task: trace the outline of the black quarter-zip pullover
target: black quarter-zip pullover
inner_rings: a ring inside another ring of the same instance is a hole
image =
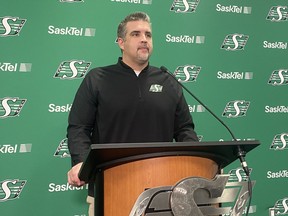
[[[182,89],[176,81],[167,74],[163,73],[160,69],[149,65],[137,76],[134,71],[119,59],[117,64],[104,67],[94,68],[86,75],[77,92],[69,115],[68,136],[68,144],[72,159],[72,166],[84,160],[91,144],[104,143],[160,142],[183,141],[198,141],[197,136],[194,130],[194,125],[189,110],[188,106],[183,95]]]
[[[72,158],[72,166],[85,160],[91,144],[103,143],[171,142],[174,140],[179,142],[184,141],[198,141],[191,115],[180,85],[171,77],[157,68],[149,65],[137,76],[134,71],[119,58],[118,63],[114,65],[92,69],[86,76],[80,86],[75,96],[69,116],[67,133],[69,150]],[[93,196],[93,190],[89,188],[89,194]]]

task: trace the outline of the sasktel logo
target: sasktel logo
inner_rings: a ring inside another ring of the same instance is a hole
[[[65,3],[75,3],[84,2],[84,0],[59,0],[60,2]]]
[[[110,0],[113,2],[126,3],[139,4],[143,3],[141,4],[152,4],[152,0]]]
[[[270,150],[287,150],[288,148],[288,133],[282,133],[280,134],[276,134],[273,139],[271,146],[270,145]]]
[[[263,48],[268,49],[283,49],[281,50],[287,49],[287,42],[278,41],[274,42],[272,42],[264,41],[263,44]]]
[[[52,103],[48,105],[49,109],[48,107],[48,112],[53,113],[65,113],[70,112],[72,105],[72,104],[61,105],[57,105],[53,103]]]
[[[66,138],[64,138],[59,144],[54,154],[55,157],[65,158],[67,157],[71,157],[68,147],[68,139]]]
[[[265,113],[270,113],[275,114],[277,113],[284,114],[288,113],[288,106],[283,105],[273,106],[266,105],[265,108]]]
[[[218,71],[217,73],[217,77],[218,79],[229,80],[242,80],[244,79],[248,80],[253,79],[253,72],[236,72],[238,71],[232,72],[228,72]]]
[[[18,72],[16,71],[23,72],[31,72],[32,67],[32,63],[13,63],[5,62],[1,63],[0,61],[0,71],[5,72]]]
[[[0,119],[8,118],[9,117],[17,117],[19,116],[22,109],[27,100],[28,99],[21,99],[17,97],[7,97],[3,98],[0,98]]]
[[[173,74],[179,82],[194,82],[196,81],[199,74],[201,70],[201,68],[200,66],[192,65],[185,65],[183,66],[178,66],[174,72],[174,74]]]
[[[234,100],[236,101],[231,101],[227,103],[222,114],[223,117],[232,118],[242,117],[246,116],[247,111],[250,105],[250,103],[249,101],[241,100]]]
[[[166,34],[166,42],[169,43],[178,43],[195,44],[193,43],[199,44],[203,44],[205,41],[205,36],[201,36],[187,35],[177,35],[177,36],[169,34]]]
[[[10,154],[23,153],[27,153],[31,152],[32,148],[32,144],[19,144],[21,145],[17,144],[12,145],[10,144],[4,144],[0,145],[0,154]]]
[[[233,34],[228,34],[225,38],[221,46],[221,50],[222,49],[229,51],[233,51],[244,50],[244,46],[245,47],[247,42],[249,38],[249,36],[247,35],[235,33]]]
[[[65,61],[61,62],[55,74],[54,73],[54,78],[66,79],[70,80],[72,79],[83,78],[88,70],[91,64],[91,62],[86,62],[83,60],[71,60],[69,61]]]
[[[0,183],[0,202],[3,202],[16,199],[17,198],[19,198],[20,194],[22,191],[27,181],[25,180],[14,179],[12,180],[5,180],[1,182]]]
[[[271,75],[268,81],[268,84],[275,86],[288,85],[288,69],[281,69],[277,70],[274,70]]]
[[[170,9],[170,11],[174,11],[176,13],[192,13],[196,11],[197,7],[200,2],[200,0],[174,0]]]
[[[69,185],[68,181],[66,184],[61,184],[51,183],[47,186],[50,188],[48,190],[50,193],[61,192],[73,191],[86,190],[88,189],[88,184],[84,185],[80,187],[77,187]]]
[[[55,35],[59,35],[76,36],[87,36],[92,37],[90,36],[95,36],[96,29],[94,28],[87,28],[69,27],[58,27],[51,25],[49,25],[48,28],[48,34]]]
[[[288,178],[288,170],[286,170],[282,169],[284,170],[274,171],[267,171],[267,178],[270,179],[275,179],[284,178]]]
[[[272,6],[270,9],[266,18],[266,20],[269,20],[273,22],[280,22],[287,21],[288,19],[288,7],[286,6]]]
[[[19,34],[23,27],[26,22],[26,19],[24,19],[17,17],[13,17],[8,16],[4,17],[0,17],[0,37],[15,36],[19,36]]]
[[[288,197],[285,197],[285,198],[277,200],[273,207],[274,208],[269,208],[269,216],[276,216],[280,215],[283,216],[288,215]]]
[[[232,13],[236,13],[241,14],[239,13],[247,14],[251,14],[252,12],[252,7],[243,6],[231,5],[225,5],[217,4],[216,7],[216,11],[221,12]]]
[[[189,111],[190,113],[199,112],[205,112],[205,110],[206,110],[204,106],[200,105],[188,105]]]

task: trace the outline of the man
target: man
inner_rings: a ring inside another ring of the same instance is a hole
[[[127,16],[119,25],[117,33],[118,39],[118,43],[123,56],[119,58],[117,64],[92,69],[86,76],[79,88],[76,95],[69,115],[68,136],[68,144],[72,160],[72,167],[68,174],[68,183],[74,186],[81,186],[86,183],[77,178],[81,166],[89,150],[90,144],[101,143],[169,142],[174,140],[179,142],[184,141],[199,141],[194,130],[194,125],[186,102],[179,84],[171,77],[157,68],[149,65],[149,59],[153,50],[152,35],[150,19],[147,14],[141,12],[137,12]],[[90,184],[87,202],[91,204],[89,210],[89,215],[93,215],[93,189]]]

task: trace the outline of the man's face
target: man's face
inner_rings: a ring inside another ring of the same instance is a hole
[[[152,36],[151,27],[149,23],[144,21],[132,21],[127,23],[126,28],[126,35],[124,39],[122,38],[118,38],[118,43],[123,52],[122,56],[125,63],[129,65],[130,64],[135,64],[142,65],[147,63],[151,54],[152,54],[153,49]]]

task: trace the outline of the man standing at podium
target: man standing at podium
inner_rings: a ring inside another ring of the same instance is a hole
[[[153,51],[152,34],[150,19],[148,15],[142,12],[137,12],[129,15],[119,24],[117,34],[118,42],[122,55],[116,64],[92,69],[86,76],[80,86],[75,96],[73,104],[69,116],[67,133],[69,150],[71,154],[72,162],[72,167],[68,173],[68,181],[70,185],[77,186],[81,186],[87,182],[81,181],[78,177],[79,170],[88,153],[90,144],[119,143],[168,142],[199,141],[194,130],[194,124],[190,114],[189,109],[183,94],[181,86],[169,75],[156,67],[149,65],[149,59]],[[90,205],[89,210],[89,216],[94,215],[93,184],[89,184],[89,189],[87,201]]]

